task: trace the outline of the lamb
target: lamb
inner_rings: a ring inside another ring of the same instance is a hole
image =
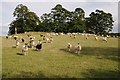
[[[46,42],[49,43],[50,43],[50,39],[46,37]]]
[[[23,37],[21,40],[24,44],[25,41]]]
[[[18,36],[13,36],[16,41],[18,38]]]
[[[87,34],[85,35],[86,39],[88,39],[88,35]]]
[[[80,43],[78,43],[76,47],[75,45],[75,54],[76,52],[79,56],[81,50],[82,50]]]
[[[43,36],[43,40],[47,39],[45,38],[47,37]]]
[[[42,44],[41,40],[39,40],[37,45],[36,46],[36,50],[41,50],[42,48]]]
[[[30,47],[33,48],[35,44],[34,39],[31,39],[30,42]]]
[[[23,44],[22,50],[22,54],[24,54],[26,56],[28,52],[28,44],[26,42],[24,46]]]
[[[19,45],[19,41],[17,40],[16,40],[16,47],[17,49]]]
[[[72,47],[72,46],[69,42],[67,46],[69,52],[70,50]]]
[[[98,37],[96,35],[95,40],[98,40]]]
[[[74,39],[76,39],[76,35],[74,35]]]
[[[107,42],[107,37],[103,37],[103,39],[102,40]]]
[[[52,43],[53,42],[53,38],[51,36],[50,38],[50,43]]]

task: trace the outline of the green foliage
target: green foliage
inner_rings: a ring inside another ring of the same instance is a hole
[[[63,5],[58,4],[53,8],[52,8],[50,13],[44,13],[41,17],[40,15],[40,20],[39,18],[36,14],[36,13],[30,11],[25,5],[21,4],[16,7],[14,12],[13,15],[16,19],[15,20],[11,22],[9,29],[9,34],[14,34],[15,32],[15,28],[17,29],[17,33],[22,33],[26,31],[35,31],[52,32],[65,32],[63,33],[72,32],[82,32],[86,31],[88,33],[102,34],[106,35],[108,33],[112,30],[113,22],[112,14],[108,13],[104,13],[106,12],[100,10],[96,10],[96,11],[91,13],[90,16],[90,17],[85,18],[85,13],[83,9],[81,8],[77,8],[73,11],[69,11],[66,9],[61,6]]]
[[[89,18],[86,18],[86,24],[88,33],[90,30],[92,33],[99,34],[104,34],[108,33],[112,30],[113,22],[114,22],[113,19],[112,14],[108,13],[103,12],[105,11],[100,10],[96,10],[96,11],[91,13]]]
[[[17,28],[17,33],[24,33],[26,31],[36,31],[38,28],[38,24],[40,26],[41,23],[38,16],[37,17],[36,13],[30,11],[27,7],[28,6],[26,6],[22,4],[18,5],[15,9],[15,10],[13,14],[14,18],[15,16],[16,18],[17,19],[11,22],[9,30],[9,34],[14,34],[15,32],[15,28]]]

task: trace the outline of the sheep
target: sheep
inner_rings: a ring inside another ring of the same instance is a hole
[[[26,34],[27,34],[27,32],[23,32]]]
[[[88,35],[87,34],[85,35],[86,39],[88,39]]]
[[[50,38],[50,43],[52,43],[53,42],[53,38],[51,36]]]
[[[35,44],[34,39],[31,39],[30,42],[30,47],[33,48]]]
[[[13,36],[16,41],[18,38],[18,36]]]
[[[76,35],[74,35],[74,39],[76,39]]]
[[[21,40],[24,44],[25,40],[23,37]]]
[[[107,42],[107,37],[103,37],[102,40]]]
[[[96,35],[95,40],[98,40],[98,37]]]
[[[79,42],[76,47],[75,45],[75,54],[76,52],[79,56],[81,49],[82,51],[82,48]]]
[[[12,38],[12,36],[6,36],[6,39]]]
[[[60,34],[56,33],[56,37],[57,36]]]
[[[50,39],[46,37],[46,42],[49,43],[50,43]]]
[[[47,39],[45,38],[47,37],[43,36],[43,40]]]
[[[6,39],[10,38],[8,37],[10,36],[6,36]]]
[[[36,50],[41,50],[42,48],[42,44],[41,40],[39,40],[37,45],[36,46]]]
[[[72,46],[69,42],[67,46],[69,52],[70,50],[72,47]]]
[[[16,47],[17,49],[19,45],[19,41],[17,40],[16,40]]]
[[[26,56],[28,52],[28,44],[26,42],[24,46],[23,44],[22,50],[22,54]]]

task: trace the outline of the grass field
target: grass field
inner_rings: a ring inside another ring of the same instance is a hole
[[[95,40],[93,36],[90,36],[88,40],[86,40],[84,36],[80,35],[76,35],[77,37],[76,39],[72,39],[67,35],[61,35],[57,36],[53,36],[54,41],[52,42],[54,43],[43,43],[43,49],[40,51],[36,51],[33,49],[29,49],[28,56],[18,55],[18,53],[21,53],[21,48],[23,44],[21,42],[19,48],[13,48],[11,47],[15,45],[15,40],[11,39],[7,39],[4,37],[2,37],[2,77],[5,78],[117,78],[119,77],[118,72],[120,72],[118,66],[120,58],[119,56],[118,58],[118,39],[116,38],[109,38],[107,43],[100,40],[96,41]],[[80,55],[78,55],[72,52],[68,52],[66,47],[68,42],[75,46],[79,41],[82,46],[82,50]],[[28,33],[36,37],[35,42],[37,42],[40,38],[42,41],[42,38],[38,35],[42,34],[46,34],[44,33],[39,33],[36,32],[32,33]],[[23,36],[28,42],[28,39],[26,35],[24,34],[18,34],[19,36]]]

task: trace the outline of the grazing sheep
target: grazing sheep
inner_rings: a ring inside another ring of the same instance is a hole
[[[27,34],[27,32],[23,32],[26,34]]]
[[[103,37],[103,39],[102,40],[107,42],[107,37]]]
[[[87,34],[85,35],[86,39],[88,39],[88,35]]]
[[[30,42],[30,48],[33,48],[35,44],[34,39],[31,39]]]
[[[74,35],[74,39],[76,39],[76,35]]]
[[[98,40],[98,37],[96,35],[95,40]]]
[[[47,39],[45,38],[47,37],[43,36],[43,40]]]
[[[29,37],[32,36],[28,34],[27,36]]]
[[[17,49],[19,45],[19,41],[17,40],[16,40],[16,47]]]
[[[37,45],[36,46],[36,50],[41,50],[42,48],[42,44],[41,40],[39,40]]]
[[[25,41],[23,37],[21,40],[24,44]]]
[[[56,33],[56,37],[57,36],[60,34]]]
[[[50,38],[50,43],[52,43],[53,42],[53,38],[51,36]]]
[[[13,36],[16,41],[18,38],[18,36]]]
[[[8,37],[10,36],[6,36],[6,39],[10,38]]]
[[[28,52],[28,44],[26,42],[24,46],[23,44],[22,50],[22,54],[24,54],[26,56]]]
[[[82,48],[81,47],[80,43],[78,43],[76,47],[75,45],[75,53],[77,53],[79,55]]]
[[[46,37],[46,43],[50,43],[50,39]]]
[[[40,37],[41,37],[45,36],[41,34]]]
[[[69,52],[70,50],[72,47],[72,46],[69,42],[67,46]]]

